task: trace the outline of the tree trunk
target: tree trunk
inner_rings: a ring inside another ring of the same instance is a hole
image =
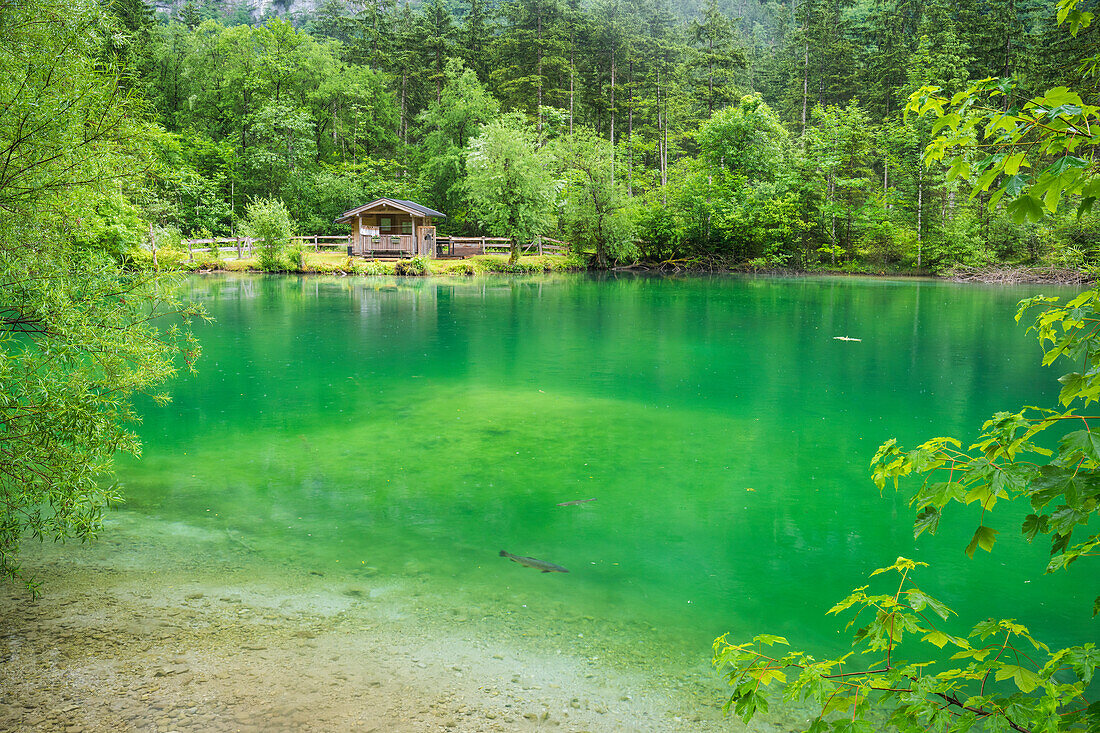
[[[802,136],[804,139],[806,130],[807,120],[808,88],[808,40],[804,45],[804,65],[803,88],[803,95],[801,117]]]
[[[660,166],[661,170],[662,200],[663,204],[667,203],[666,192],[667,188],[668,146],[668,94],[666,89],[663,101],[664,105],[662,131],[661,160]]]
[[[574,105],[574,81],[575,73],[574,44],[571,43],[570,56],[570,80],[569,103],[569,134],[573,135]]]
[[[922,265],[922,230],[923,186],[922,176],[918,171],[917,184],[918,193],[917,204],[916,239],[917,241],[917,260],[916,264],[919,269]]]
[[[666,177],[664,166],[664,138],[662,137],[663,129],[663,113],[661,103],[661,85],[660,70],[658,66],[657,73],[656,103],[657,109],[657,134],[658,132],[657,147],[658,165],[661,175],[662,184],[661,195],[662,205],[667,205],[667,198],[664,184]]]
[[[406,109],[407,87],[407,74],[402,72],[401,89],[400,112],[399,127],[400,137],[402,141],[403,145],[407,145],[406,130],[407,132]]]
[[[833,174],[829,173],[827,180],[827,200],[829,204],[830,212],[830,243],[831,265],[836,266],[836,251],[837,247],[836,224],[835,210],[833,209],[835,198],[834,199],[835,189]]]
[[[537,102],[538,106],[537,113],[537,118],[538,122],[537,129],[541,136],[543,129],[543,80],[542,76],[543,60],[542,19],[542,8],[541,3],[538,4],[537,25]]]
[[[379,26],[379,22],[381,14],[381,10],[375,6],[374,10],[373,25],[373,32],[371,42],[371,60],[372,64],[376,63],[378,56]]]
[[[627,190],[628,196],[633,197],[632,184],[633,153],[632,140],[633,104],[633,59],[631,59],[629,64],[628,89],[628,169]]]
[[[852,227],[852,207],[850,201],[847,208],[846,235],[846,249],[852,250],[852,237],[851,233]]]
[[[159,266],[157,256],[157,249],[153,223],[150,221],[149,228],[149,232],[153,263],[155,271],[159,272]]]
[[[611,85],[610,102],[611,106],[610,110],[611,114],[610,125],[610,141],[612,150],[611,173],[611,183],[614,187],[615,177],[615,133],[616,111],[615,103],[616,81],[616,71],[617,73],[615,46],[614,42],[612,43],[611,66]]]
[[[713,116],[714,108],[714,90],[713,67],[714,56],[713,55],[713,34],[708,39],[708,51],[709,49],[708,64],[708,117]]]

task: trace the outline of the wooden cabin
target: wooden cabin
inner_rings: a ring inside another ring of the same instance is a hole
[[[351,228],[349,255],[411,257],[419,255],[434,257],[436,245],[436,230],[432,223],[434,218],[445,218],[444,214],[411,201],[386,198],[382,198],[344,212],[335,223],[349,223]]]

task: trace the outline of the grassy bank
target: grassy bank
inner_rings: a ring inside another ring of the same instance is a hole
[[[507,274],[527,274],[577,272],[588,270],[587,258],[576,255],[540,255],[522,256],[517,263],[511,264],[507,254],[478,255],[463,259],[428,259],[421,257],[397,260],[372,260],[333,251],[310,252],[303,252],[301,267],[288,266],[283,272],[347,275],[468,276],[498,273]],[[956,268],[940,273],[896,267],[887,268],[856,264],[811,270],[769,269],[762,270],[710,261],[677,260],[658,263],[640,263],[612,268],[616,272],[656,273],[719,272],[797,277],[811,275],[849,275],[879,277],[938,277],[956,281],[998,284],[1060,284],[1085,286],[1095,281],[1094,271],[1064,268],[1009,266],[974,268]],[[238,259],[231,253],[229,257],[196,251],[190,260],[186,251],[162,248],[158,251],[157,264],[161,269],[195,272],[263,272],[257,257]],[[141,249],[134,258],[152,265],[152,253]]]
[[[578,256],[544,255],[523,256],[514,264],[508,263],[508,254],[493,254],[479,255],[463,259],[436,259],[416,258],[400,260],[371,260],[330,251],[312,252],[303,252],[301,267],[288,266],[286,272],[361,275],[475,275],[493,273],[575,272],[587,269],[587,262]],[[236,259],[235,254],[216,256],[208,252],[196,252],[190,260],[186,252],[172,249],[162,249],[157,252],[157,265],[162,269],[174,269],[197,272],[221,271],[232,272],[261,272],[258,256]],[[152,264],[152,253],[144,250],[137,255],[142,261]]]

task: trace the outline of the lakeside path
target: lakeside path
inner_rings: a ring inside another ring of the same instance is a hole
[[[24,564],[44,582],[42,598],[30,603],[25,590],[8,584],[0,596],[0,731],[377,731],[745,731],[739,720],[721,716],[722,683],[702,658],[686,666],[653,664],[643,633],[636,648],[601,647],[604,630],[584,627],[584,619],[542,619],[493,608],[491,603],[470,608],[467,616],[435,611],[428,584],[379,576],[337,578],[262,566],[239,540],[175,525],[157,526],[138,516],[115,512],[99,541],[84,545],[26,542]],[[781,710],[752,725],[752,730],[793,730],[802,722]]]

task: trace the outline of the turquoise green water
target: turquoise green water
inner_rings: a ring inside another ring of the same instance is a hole
[[[576,611],[596,620],[639,622],[685,652],[706,658],[714,636],[779,632],[816,649],[843,641],[825,610],[874,570],[902,554],[934,564],[926,585],[967,618],[1017,617],[1056,644],[1096,635],[1080,576],[1042,577],[1046,548],[1018,542],[1018,517],[1007,512],[993,521],[1004,539],[993,554],[963,555],[976,515],[956,510],[936,537],[911,538],[911,514],[900,496],[879,494],[868,478],[868,463],[879,443],[893,436],[908,444],[941,434],[971,435],[994,410],[1054,402],[1056,373],[1038,367],[1038,347],[1012,319],[1016,302],[1037,290],[967,287],[931,282],[717,278],[574,278],[454,280],[195,277],[187,285],[218,322],[197,329],[205,349],[198,374],[176,382],[171,406],[144,408],[145,456],[120,468],[132,513],[230,531],[272,567],[337,574],[365,569],[374,579],[420,577],[457,610],[488,598]],[[498,557],[500,549],[564,565],[570,574],[541,574]],[[560,508],[559,502],[593,498],[597,501]]]

